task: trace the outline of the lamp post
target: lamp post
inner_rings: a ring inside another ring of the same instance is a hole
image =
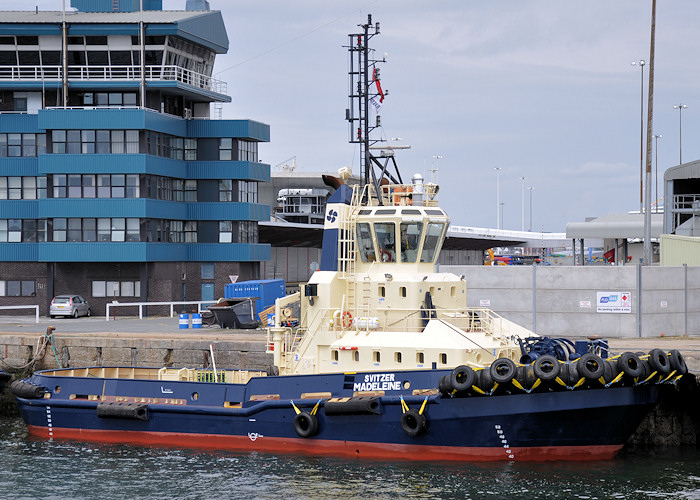
[[[643,158],[644,160],[644,149],[643,145],[644,129],[644,67],[646,63],[643,59],[639,61],[631,63],[632,67],[638,65],[641,70],[641,81],[640,104],[640,114],[641,118],[640,129],[640,214],[643,210],[643,187],[644,165]]]
[[[503,228],[503,224],[504,208],[505,202],[501,202],[500,205],[500,224],[499,229],[501,229]]]
[[[525,184],[526,176],[525,178],[524,176],[520,178],[521,182],[521,231],[524,231],[525,225],[525,214],[524,216],[525,210]]]
[[[494,167],[496,174],[496,192],[497,222],[497,229],[500,229],[500,219],[501,221],[500,213],[501,209],[500,196],[500,173],[502,169],[501,167]]]
[[[681,103],[677,105],[674,105],[673,108],[679,110],[679,165],[682,164],[682,111],[688,107],[687,105]]]
[[[529,221],[529,230],[531,233],[532,229],[532,217],[533,197],[533,193],[534,187],[530,186],[529,188],[528,186],[529,194],[529,206],[530,210]]]
[[[655,199],[655,212],[658,213],[658,205],[659,201],[658,192],[658,139],[663,137],[661,134],[654,134],[653,137],[655,141]]]

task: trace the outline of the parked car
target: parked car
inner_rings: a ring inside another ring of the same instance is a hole
[[[82,316],[91,316],[91,310],[87,301],[79,295],[60,295],[53,298],[50,306],[50,310],[49,314],[51,318],[58,316],[71,316],[75,318]]]

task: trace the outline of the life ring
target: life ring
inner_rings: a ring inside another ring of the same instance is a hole
[[[387,250],[380,249],[380,258],[381,262],[391,262],[393,261],[393,257],[391,251]]]
[[[353,319],[352,315],[349,311],[345,311],[342,313],[341,320],[341,324],[343,328],[349,328],[353,323]]]
[[[600,357],[593,353],[586,353],[579,358],[576,363],[577,365],[577,370],[580,376],[585,378],[590,381],[596,380],[603,376],[605,370],[603,361]]]
[[[668,356],[663,350],[656,348],[650,351],[648,361],[652,368],[660,374],[665,374],[669,373],[671,368]]]
[[[407,435],[414,437],[425,431],[427,428],[427,420],[425,416],[419,413],[419,411],[415,409],[410,409],[401,415],[401,424],[402,428]]]
[[[318,421],[315,415],[312,415],[307,412],[301,412],[295,416],[293,424],[295,432],[302,438],[307,438],[316,434],[318,430]]]
[[[510,383],[515,376],[517,368],[514,362],[508,358],[499,358],[492,363],[489,369],[492,380],[500,384]]]
[[[560,370],[560,364],[556,357],[549,355],[543,355],[536,359],[533,365],[533,371],[535,376],[543,381],[547,382],[555,380],[559,376]]]

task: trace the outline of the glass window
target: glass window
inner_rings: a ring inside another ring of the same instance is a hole
[[[214,263],[205,262],[201,264],[201,278],[204,279],[214,279],[215,277],[215,267]]]
[[[23,187],[23,191],[22,198],[25,199],[37,199],[36,178],[34,177],[23,177],[22,180]]]
[[[96,180],[95,175],[82,175],[83,197],[86,198],[96,198]]]
[[[102,174],[97,176],[97,198],[110,198],[111,194],[111,189],[110,174]]]
[[[121,296],[132,297],[134,296],[134,282],[128,281],[126,282],[121,282]]]
[[[138,174],[130,174],[126,176],[126,198],[140,198],[139,176]]]
[[[87,242],[93,242],[97,241],[96,236],[96,219],[92,218],[85,218],[82,222],[82,241]]]
[[[82,237],[82,222],[80,218],[69,218],[67,221],[68,225],[67,236],[67,242],[80,242]]]
[[[362,262],[374,262],[376,259],[376,255],[369,223],[358,223],[356,232],[358,241],[358,246]]]
[[[93,281],[92,284],[92,296],[95,297],[105,297],[106,295],[106,282],[104,281]]]
[[[126,218],[112,218],[111,221],[112,226],[111,237],[111,241],[116,242],[121,242],[125,241]]]
[[[68,198],[82,198],[82,179],[80,174],[72,174],[68,176]]]
[[[416,262],[418,255],[418,247],[420,243],[423,223],[419,222],[412,222],[408,223],[400,223],[401,245],[401,258],[402,262]]]
[[[219,221],[219,243],[231,243],[233,235],[233,223],[230,221]]]
[[[98,218],[97,221],[97,242],[109,242],[111,237],[111,222],[109,218]]]
[[[379,248],[379,256],[381,262],[396,262],[395,231],[395,227],[394,223],[382,222],[373,224],[377,240],[377,244]]]
[[[445,225],[444,223],[429,223],[427,226],[426,234],[421,255],[420,262],[433,262],[442,239],[442,236]]]
[[[63,218],[53,218],[53,242],[66,242],[67,219]]]
[[[127,218],[126,221],[126,241],[133,242],[140,241],[140,220],[137,218]]]
[[[37,225],[36,220],[28,219],[24,219],[22,222],[22,242],[36,242]]]

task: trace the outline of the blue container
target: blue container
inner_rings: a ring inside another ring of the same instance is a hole
[[[256,311],[261,312],[274,304],[276,299],[286,295],[286,287],[284,279],[272,279],[268,280],[254,280],[229,284],[225,285],[225,298],[251,297],[256,299]]]
[[[193,313],[192,316],[192,328],[194,329],[203,327],[202,326],[202,315],[198,313]]]
[[[189,314],[179,314],[179,329],[188,329],[189,327]]]

